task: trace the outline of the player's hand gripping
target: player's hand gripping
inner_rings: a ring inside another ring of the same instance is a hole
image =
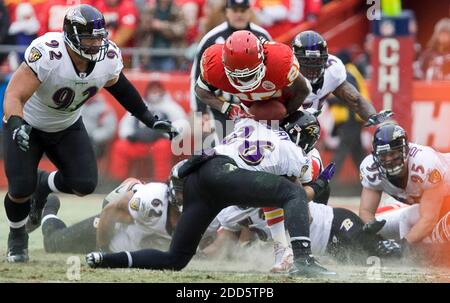
[[[371,115],[365,125],[365,127],[378,125],[379,124],[386,121],[387,119],[393,115],[393,112],[390,110],[383,110],[378,113]]]
[[[246,111],[238,104],[233,104],[229,102],[224,102],[224,104],[222,108],[222,113],[224,113],[228,120],[235,120],[239,118],[251,118],[252,116],[251,114]]]
[[[32,128],[30,125],[24,124],[24,122],[22,118],[18,116],[12,116],[8,119],[7,126],[12,132],[12,138],[16,143],[19,147],[21,150],[25,152],[29,150],[29,143],[30,135]]]

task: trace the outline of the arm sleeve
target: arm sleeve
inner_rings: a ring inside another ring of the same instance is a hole
[[[150,113],[147,107],[143,101],[140,95],[136,89],[129,81],[121,71],[118,81],[113,85],[109,87],[104,87],[108,92],[116,98],[116,99],[125,109],[142,122],[149,127],[153,127],[153,125],[156,120],[154,116]]]

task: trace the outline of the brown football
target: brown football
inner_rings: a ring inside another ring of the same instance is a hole
[[[287,110],[283,103],[282,103],[276,99],[271,99],[263,101],[257,101],[252,103],[248,111],[253,115],[255,120],[265,120],[269,121],[272,120],[282,120],[287,114]]]

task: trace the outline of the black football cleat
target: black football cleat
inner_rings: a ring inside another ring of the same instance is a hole
[[[24,232],[10,232],[8,238],[8,246],[7,257],[6,259],[8,263],[23,263],[28,262],[29,258],[28,253],[28,234]]]
[[[336,275],[336,273],[328,270],[319,264],[312,255],[309,255],[304,257],[294,260],[294,264],[290,270],[289,273],[290,276],[300,276],[310,278],[318,277],[316,278],[332,277]]]
[[[49,173],[42,170],[38,170],[37,186],[36,190],[33,194],[31,199],[30,208],[29,218],[26,224],[27,233],[31,233],[41,225],[42,213],[44,207],[47,201],[47,194],[42,192],[40,189],[42,185],[40,184],[47,182]]]

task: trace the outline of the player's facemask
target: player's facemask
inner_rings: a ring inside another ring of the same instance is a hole
[[[257,88],[260,84],[265,75],[266,71],[266,67],[262,61],[257,67],[251,70],[247,69],[243,70],[235,69],[236,70],[231,70],[224,66],[225,72],[228,79],[231,85],[239,91],[242,92],[248,92],[253,90]]]
[[[324,73],[327,60],[327,56],[313,57],[304,57],[298,56],[297,58],[299,62],[299,67],[301,74],[314,84],[322,77]]]
[[[395,147],[390,147],[390,144],[385,145],[381,145],[377,146],[377,150],[373,152],[375,162],[377,166],[381,173],[388,176],[398,176],[402,174],[406,166],[408,154],[408,146],[405,141],[405,143]]]
[[[108,32],[104,29],[98,31],[98,33],[94,35],[86,34],[73,34],[72,39],[66,39],[70,48],[76,53],[82,57],[90,61],[97,62],[104,60],[106,56],[109,46],[109,42],[107,38]]]

